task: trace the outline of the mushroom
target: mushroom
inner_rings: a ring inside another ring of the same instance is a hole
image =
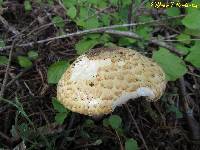
[[[151,59],[144,56],[138,52],[127,48],[118,47],[114,48],[101,48],[93,49],[86,53],[78,57],[71,65],[62,76],[58,83],[57,90],[57,98],[65,107],[74,112],[77,112],[81,114],[92,116],[99,116],[110,113],[118,106],[120,106],[126,102],[131,99],[135,99],[142,96],[146,98],[149,101],[157,101],[162,95],[165,89],[166,85],[165,74],[161,67],[155,62]]]

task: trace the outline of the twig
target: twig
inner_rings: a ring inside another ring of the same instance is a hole
[[[11,143],[12,141],[12,139],[0,131],[0,136],[5,139]]]
[[[120,138],[116,130],[115,131],[115,132],[119,141],[120,146],[120,150],[124,150],[124,148]]]
[[[10,49],[8,64],[7,65],[5,74],[2,86],[1,85],[0,97],[3,97],[4,96],[4,92],[6,87],[6,83],[8,79],[8,75],[9,69],[11,62],[13,50],[16,42],[16,39],[15,39],[12,44],[11,51]]]
[[[147,22],[139,23],[126,24],[116,25],[109,26],[97,28],[81,31],[79,31],[72,33],[67,34],[55,37],[49,38],[42,40],[34,42],[31,42],[23,44],[17,44],[14,46],[19,47],[31,47],[35,44],[41,44],[46,42],[50,42],[51,41],[65,38],[69,37],[85,35],[85,34],[94,33],[105,32],[107,30],[119,28],[124,27],[134,26],[139,25],[143,25],[145,24],[158,22],[166,20],[167,19],[161,19],[159,20],[155,20]],[[1,46],[0,51],[2,51],[6,50],[11,49],[12,46],[4,46],[6,47],[2,47]],[[183,17],[186,15],[178,15],[180,16],[176,16],[168,18],[169,19],[174,19]]]
[[[142,40],[140,39],[144,39],[143,38],[136,34],[137,33],[126,31],[122,31],[112,30],[109,30],[105,31],[105,33],[112,34],[120,36],[124,36],[132,38]],[[166,48],[172,52],[176,53],[177,55],[181,56],[185,55],[183,52],[179,51],[175,48],[169,45],[168,44],[158,40],[154,39],[149,39],[151,40],[146,40],[149,42],[165,48]]]
[[[3,25],[3,27],[7,30],[11,32],[15,35],[19,35],[20,33],[20,32],[16,30],[13,26],[10,26],[8,22],[0,15],[0,20]]]
[[[133,122],[136,128],[143,143],[146,150],[149,150],[143,136],[138,126],[136,121],[133,116],[127,104],[125,104],[125,106],[129,114],[130,115]]]
[[[12,86],[12,83],[16,81],[18,79],[25,73],[33,67],[29,68],[28,68],[24,70],[18,74],[17,74],[15,78],[14,78],[6,84],[6,88],[8,88],[11,84]]]
[[[191,132],[192,136],[192,139],[195,140],[200,140],[200,126],[198,122],[197,122],[193,116],[193,111],[189,106],[187,100],[188,102],[188,95],[186,90],[184,78],[183,77],[179,79],[180,86],[180,90],[181,96],[182,96],[181,101],[183,105],[184,111],[186,116],[187,122],[192,133]]]
[[[153,39],[151,40],[150,41],[150,42],[162,47],[163,47],[171,51],[172,52],[173,52],[180,56],[184,56],[186,54],[184,52],[180,51],[179,51],[175,48],[164,42],[154,39]]]

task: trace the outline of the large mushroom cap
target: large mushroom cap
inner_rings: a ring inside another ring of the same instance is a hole
[[[102,48],[94,49],[87,53],[78,57],[76,61],[68,68],[61,78],[58,84],[57,89],[57,98],[64,106],[72,111],[91,116],[95,115],[99,115],[111,113],[115,108],[117,106],[119,106],[125,103],[129,100],[142,96],[146,97],[147,100],[154,101],[158,100],[164,92],[166,85],[165,74],[160,66],[152,60],[131,49],[118,47],[116,48]]]

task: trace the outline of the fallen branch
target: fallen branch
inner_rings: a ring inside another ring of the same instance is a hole
[[[65,38],[76,36],[79,36],[91,33],[99,33],[107,31],[107,30],[119,28],[126,27],[134,26],[139,25],[143,25],[145,24],[158,22],[166,20],[167,19],[162,19],[160,20],[155,20],[147,22],[139,23],[124,24],[120,25],[115,25],[103,27],[91,29],[82,31],[78,31],[73,33],[70,33],[68,34],[55,37],[49,38],[42,40],[34,42],[31,42],[23,44],[17,44],[14,46],[19,47],[33,47],[34,44],[41,44],[52,41]],[[11,44],[10,46],[1,47],[0,50],[1,51],[7,50],[12,48]],[[176,16],[168,18],[169,19],[174,19],[183,17],[186,15],[178,15],[180,16]]]
[[[151,40],[146,40],[149,42],[157,45],[167,49],[171,51],[172,52],[176,53],[177,55],[181,56],[185,55],[183,52],[179,51],[175,48],[166,43],[163,42],[155,39],[149,39]],[[105,33],[112,34],[120,36],[124,36],[140,40],[143,39],[143,38],[133,32],[125,31],[109,30],[107,31],[105,31]]]

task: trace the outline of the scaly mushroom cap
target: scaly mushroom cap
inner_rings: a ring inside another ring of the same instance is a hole
[[[76,61],[68,68],[61,78],[58,84],[57,89],[57,98],[64,106],[72,111],[91,116],[107,114],[112,112],[116,106],[119,106],[125,103],[130,99],[134,99],[141,96],[145,96],[147,100],[154,101],[158,100],[164,92],[166,85],[165,74],[161,67],[151,59],[144,56],[134,50],[125,48],[118,47],[116,48],[102,48],[94,49],[87,53],[78,57]]]

